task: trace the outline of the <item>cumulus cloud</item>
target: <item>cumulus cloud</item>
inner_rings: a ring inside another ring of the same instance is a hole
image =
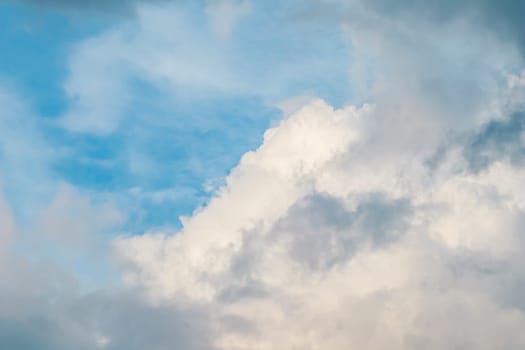
[[[524,349],[525,305],[522,296],[524,283],[525,171],[522,160],[524,152],[524,75],[515,71],[522,66],[520,32],[516,26],[512,7],[488,2],[429,2],[349,2],[338,16],[353,50],[352,72],[356,103],[337,109],[321,99],[299,97],[282,104],[284,119],[266,132],[260,147],[245,154],[207,205],[184,218],[181,232],[147,232],[141,236],[119,238],[113,243],[128,290],[111,293],[75,294],[75,282],[55,270],[37,269],[15,260],[0,266],[0,278],[9,288],[0,289],[0,343],[12,348],[95,349],[355,349],[371,350],[450,349]],[[117,126],[127,99],[112,100],[112,95],[127,96],[122,78],[130,67],[155,81],[176,85],[239,88],[221,57],[203,58],[207,71],[194,75],[194,47],[178,37],[165,36],[165,29],[185,31],[165,9],[144,6],[138,15],[139,31],[117,30],[82,45],[72,57],[73,72],[66,87],[74,102],[62,125],[73,131],[110,132]],[[58,195],[47,213],[52,225],[73,204],[103,218],[105,214],[67,191]],[[179,45],[190,54],[174,64],[169,60],[177,56],[164,48]],[[333,1],[322,2],[326,18],[333,20]],[[218,35],[229,34],[231,24],[215,23]],[[194,35],[201,46],[210,43],[207,36]],[[517,36],[506,41],[498,38],[508,30]],[[299,11],[300,20],[312,20],[313,14]],[[0,205],[0,218],[9,218],[9,211]],[[491,18],[495,20],[493,28],[482,28]],[[82,219],[70,225],[86,225]]]
[[[151,232],[139,237],[127,237],[115,241],[127,283],[143,289],[156,304],[177,305],[192,302],[207,306],[216,329],[214,345],[222,349],[427,349],[460,348],[464,349],[523,348],[525,341],[518,330],[525,325],[525,313],[519,296],[524,276],[523,266],[525,199],[521,185],[525,171],[522,165],[522,76],[513,70],[522,63],[514,41],[501,42],[491,33],[478,40],[472,39],[475,32],[482,30],[474,19],[450,21],[450,31],[444,32],[439,21],[406,17],[390,17],[364,3],[342,22],[354,47],[354,71],[375,70],[353,83],[365,92],[359,99],[374,103],[335,109],[322,100],[310,101],[301,108],[284,108],[291,113],[278,125],[268,130],[259,149],[246,153],[208,205],[184,220],[181,232]]]
[[[522,263],[525,198],[519,184],[525,169],[506,158],[496,156],[481,172],[473,172],[465,148],[475,153],[480,151],[467,142],[457,142],[436,166],[428,167],[428,160],[440,145],[439,140],[420,150],[403,143],[392,151],[389,139],[381,140],[384,124],[397,113],[369,107],[335,110],[322,101],[313,101],[267,132],[261,148],[246,154],[209,205],[185,220],[183,230],[177,234],[153,233],[117,241],[117,248],[125,267],[127,281],[146,290],[155,302],[175,304],[191,301],[207,305],[221,326],[214,345],[226,349],[321,349],[325,348],[400,349],[435,349],[461,347],[465,349],[521,348],[525,341],[516,331],[525,325],[525,313],[516,297],[523,279]],[[487,138],[488,126],[472,126],[477,138]],[[408,136],[419,132],[418,127],[403,126],[410,129]],[[224,318],[237,320],[232,324],[219,322]]]

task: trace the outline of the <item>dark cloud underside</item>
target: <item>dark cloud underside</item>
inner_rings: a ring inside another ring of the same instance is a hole
[[[112,12],[119,13],[132,11],[133,6],[139,3],[157,3],[171,0],[1,0],[10,3],[20,3],[43,7],[70,10],[82,10]]]
[[[369,2],[369,6],[382,13],[387,13],[394,17],[405,14],[415,15],[423,19],[435,21],[445,22],[460,16],[468,16],[485,29],[491,30],[503,39],[516,41],[519,46],[522,53],[525,53],[525,27],[523,24],[523,15],[525,12],[525,1],[519,0],[466,0],[462,1],[452,0],[373,0]]]

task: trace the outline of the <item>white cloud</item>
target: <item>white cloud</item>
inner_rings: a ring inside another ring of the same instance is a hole
[[[345,24],[356,53],[357,72],[368,69],[364,60],[371,58],[379,78],[370,82],[364,73],[363,100],[374,100],[374,106],[335,108],[320,100],[311,100],[298,109],[297,100],[282,105],[287,118],[264,134],[264,143],[255,151],[246,153],[207,206],[184,219],[181,233],[151,232],[139,237],[123,237],[114,242],[128,284],[145,291],[153,305],[129,295],[110,296],[97,294],[83,298],[69,291],[76,289],[73,282],[41,267],[33,269],[23,264],[0,265],[0,278],[9,287],[0,289],[0,339],[28,339],[52,348],[119,348],[186,349],[357,349],[370,350],[451,349],[480,350],[525,348],[525,305],[522,294],[525,277],[523,230],[525,226],[524,166],[504,154],[489,151],[482,168],[472,169],[468,152],[478,152],[467,136],[487,137],[483,124],[493,118],[503,123],[510,121],[509,112],[522,112],[523,76],[511,76],[509,89],[501,92],[507,67],[516,64],[515,50],[489,36],[470,43],[474,32],[470,23],[453,22],[445,35],[433,23],[428,29],[415,18],[400,20],[364,11]],[[239,89],[223,55],[203,55],[201,49],[210,43],[209,52],[221,52],[207,34],[193,33],[192,40],[176,6],[143,6],[138,10],[137,28],[124,26],[80,46],[72,59],[72,73],[66,87],[74,103],[63,124],[72,131],[111,132],[121,121],[123,108],[127,108],[125,78],[136,75],[162,85]],[[119,215],[110,207],[97,208],[87,199],[67,188],[60,190],[41,220],[43,232],[68,236],[70,227],[79,227],[82,236],[89,227],[117,222]],[[234,10],[215,24],[218,35],[227,35],[237,14]],[[177,192],[146,193],[137,188],[133,194],[161,201]],[[18,338],[5,336],[4,318],[17,321]],[[36,315],[55,331],[42,334],[32,321]],[[0,201],[0,219],[11,222],[9,210]],[[497,147],[504,135],[498,135],[486,147]],[[487,42],[494,49],[484,57]]]
[[[525,195],[520,185],[525,178],[524,170],[504,160],[493,160],[485,171],[473,173],[461,152],[465,144],[446,145],[452,149],[433,169],[427,161],[443,144],[443,138],[422,136],[441,121],[432,122],[432,116],[418,123],[419,116],[403,111],[402,117],[413,117],[414,124],[399,124],[399,111],[389,109],[389,102],[375,107],[333,109],[322,101],[314,101],[292,114],[280,124],[265,133],[264,143],[256,151],[247,153],[209,204],[184,221],[184,228],[177,234],[155,233],[117,240],[116,244],[129,283],[144,288],[157,303],[179,304],[189,301],[207,305],[213,315],[218,333],[214,342],[220,349],[436,349],[460,347],[464,349],[523,348],[525,341],[518,330],[525,325],[525,314],[516,298],[525,275],[521,268],[524,243],[521,233],[525,225]],[[471,130],[479,130],[475,121]]]
[[[181,268],[190,270],[180,272],[188,276],[189,280],[182,280],[176,277],[165,279],[155,275],[150,275],[159,286],[158,290],[162,294],[176,292],[200,296],[205,299],[213,297],[214,287],[209,285],[208,281],[199,281],[198,273],[191,272],[193,265],[205,274],[226,270],[231,249],[238,249],[243,232],[262,226],[269,227],[299,198],[311,191],[313,176],[327,163],[342,153],[351,144],[356,143],[366,109],[358,111],[353,108],[335,111],[322,101],[317,101],[303,109],[298,117],[285,120],[277,127],[266,131],[264,145],[256,151],[245,154],[240,164],[229,177],[226,185],[204,210],[183,221],[186,231],[191,232],[168,242],[175,249],[182,244],[185,256],[170,256],[174,261],[159,262],[155,257],[155,247],[164,250],[164,238],[160,236],[145,238],[152,251],[141,249],[142,237],[131,240],[137,242],[137,257],[145,264],[153,264],[147,268],[146,273],[172,265],[178,265],[177,261],[181,258]],[[127,248],[131,255],[135,248],[131,243]],[[212,259],[208,254],[210,249],[214,251]],[[189,265],[184,262],[188,259]]]

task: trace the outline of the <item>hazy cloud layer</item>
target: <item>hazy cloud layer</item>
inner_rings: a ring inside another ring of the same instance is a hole
[[[520,1],[506,0],[501,1],[495,0],[484,0],[478,1],[474,0],[458,1],[449,0],[441,1],[431,1],[409,0],[405,1],[385,0],[373,0],[369,2],[373,7],[385,13],[389,13],[394,16],[405,14],[438,21],[444,24],[450,21],[457,20],[464,18],[475,22],[486,29],[495,31],[501,40],[512,40],[516,41],[521,50],[525,50],[525,32],[520,14],[525,11],[525,3]]]
[[[80,294],[75,281],[61,271],[45,264],[40,266],[15,259],[2,261],[0,276],[3,286],[0,292],[0,346],[5,349],[22,350],[36,349],[49,350],[62,350],[75,349],[86,350],[103,349],[120,350],[129,349],[138,350],[146,348],[157,349],[214,349],[209,342],[210,331],[206,313],[195,306],[186,305],[183,309],[153,305],[146,302],[137,294],[130,291],[100,291],[88,294]]]

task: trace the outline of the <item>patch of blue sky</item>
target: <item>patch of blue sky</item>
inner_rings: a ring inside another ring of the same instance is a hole
[[[349,74],[350,48],[338,22],[332,21],[309,21],[300,19],[285,9],[287,5],[277,1],[257,2],[253,4],[252,14],[244,20],[239,21],[231,39],[231,50],[236,52],[234,64],[240,76],[247,77],[249,85],[254,86],[273,102],[298,95],[310,95],[322,98],[336,106],[340,106],[349,101],[350,93],[350,78]]]

